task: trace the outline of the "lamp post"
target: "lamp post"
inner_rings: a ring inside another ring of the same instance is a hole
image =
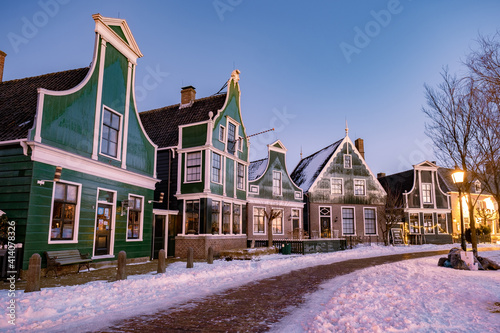
[[[452,177],[453,181],[457,186],[459,193],[459,206],[460,212],[461,234],[461,246],[463,251],[466,251],[466,243],[464,229],[463,213],[462,204],[462,200],[461,196],[462,196],[461,188],[462,184],[464,181],[465,172],[461,170],[456,166],[455,165],[455,170],[452,174]]]

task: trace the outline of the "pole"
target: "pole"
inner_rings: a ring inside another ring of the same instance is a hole
[[[463,218],[463,212],[461,196],[462,195],[460,185],[459,188],[459,205],[460,213],[461,231],[461,246],[463,251],[466,251],[467,249],[465,237],[464,223]]]

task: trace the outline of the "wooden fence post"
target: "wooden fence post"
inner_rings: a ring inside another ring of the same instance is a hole
[[[40,285],[41,265],[41,257],[37,252],[30,257],[29,261],[29,265],[27,275],[27,283],[25,292],[41,291]]]
[[[208,249],[207,263],[209,264],[213,264],[213,260],[214,252],[213,248],[210,246]]]
[[[126,252],[124,251],[120,251],[118,255],[118,259],[117,276],[116,275],[117,280],[123,280],[127,279],[126,268]]]
[[[194,267],[193,263],[194,259],[194,253],[193,248],[189,247],[187,251],[187,268],[192,268]]]
[[[158,266],[157,273],[165,273],[166,269],[165,256],[165,251],[166,250],[163,249],[159,250],[158,259]]]

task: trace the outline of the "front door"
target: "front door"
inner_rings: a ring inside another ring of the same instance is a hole
[[[167,247],[168,245],[167,255],[170,257],[175,257],[175,238],[177,234],[182,233],[182,225],[179,223],[177,223],[177,215],[169,215],[168,222],[168,240]],[[180,232],[179,230],[180,227]]]
[[[153,259],[158,259],[158,256],[159,250],[164,249],[165,251],[165,228],[166,216],[164,215],[155,215],[154,220],[154,230],[153,253]]]
[[[94,252],[96,256],[102,255],[106,255],[110,254],[111,228],[112,227],[113,205],[101,203],[98,203],[97,212],[95,242],[95,250]]]

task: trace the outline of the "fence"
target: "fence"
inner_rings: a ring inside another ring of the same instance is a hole
[[[303,240],[273,240],[273,245],[281,251],[285,244],[290,244],[291,246],[291,253],[299,254],[303,254],[304,252]],[[267,247],[268,245],[268,240],[255,240],[255,247]],[[250,239],[247,243],[247,246],[250,247],[252,242]]]

